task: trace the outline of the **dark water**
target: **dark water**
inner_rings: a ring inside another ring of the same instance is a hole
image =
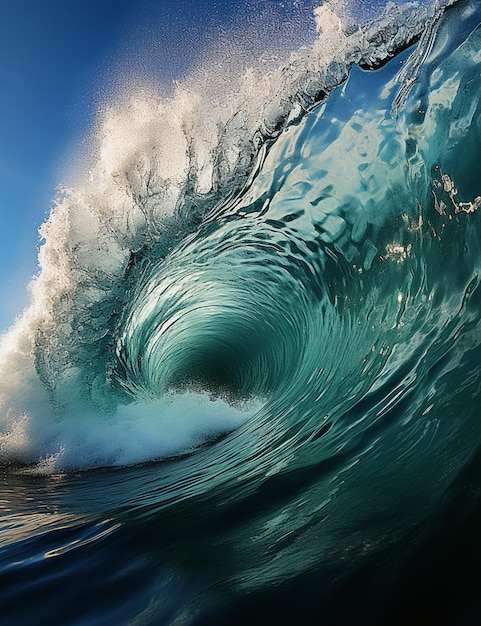
[[[390,624],[394,623],[471,624],[481,619],[477,590],[481,575],[481,433],[479,415],[481,337],[480,142],[481,8],[472,0],[442,10],[401,4],[357,31],[352,22],[342,30],[332,13],[320,13],[322,52],[314,44],[269,75],[269,87],[250,82],[250,93],[225,120],[213,118],[221,133],[208,145],[209,123],[180,93],[174,103],[145,97],[111,110],[98,128],[98,159],[83,182],[63,192],[42,232],[45,239],[30,309],[1,343],[0,615],[2,624]]]

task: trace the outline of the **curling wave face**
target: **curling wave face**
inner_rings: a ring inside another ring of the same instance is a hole
[[[1,426],[0,452],[3,462],[37,464],[38,472],[132,464],[188,453],[236,428],[236,435],[212,446],[211,452],[226,471],[256,474],[262,466],[270,473],[349,453],[350,463],[370,455],[379,436],[385,453],[400,459],[413,454],[412,472],[439,469],[428,449],[448,445],[446,407],[455,406],[460,390],[473,396],[476,375],[467,373],[476,352],[478,245],[475,234],[480,191],[474,173],[479,143],[479,92],[475,78],[479,65],[479,11],[473,2],[459,2],[444,14],[442,5],[401,5],[365,25],[345,25],[326,6],[317,9],[319,39],[258,82],[253,68],[242,77],[238,94],[216,103],[208,116],[205,98],[193,93],[195,81],[183,83],[171,101],[145,92],[107,110],[97,129],[97,159],[83,183],[64,189],[42,231],[41,270],[31,285],[32,305],[2,341]],[[459,439],[459,465],[474,446],[472,415],[454,420],[467,434]],[[419,45],[387,59],[421,37]],[[451,36],[451,20],[457,20],[457,35]]]

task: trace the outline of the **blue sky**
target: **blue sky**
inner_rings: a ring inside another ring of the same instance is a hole
[[[0,330],[5,329],[26,302],[25,285],[36,270],[37,229],[47,215],[62,169],[62,162],[89,126],[103,76],[108,70],[108,63],[128,31],[128,21],[138,3],[131,1],[120,2],[85,0],[78,2],[55,0],[19,0],[3,5],[0,26],[0,80],[2,95],[0,102],[0,215],[2,226],[2,244],[0,248]]]
[[[36,271],[38,228],[47,216],[58,184],[62,182],[69,164],[92,124],[97,108],[104,97],[127,76],[147,75],[167,84],[186,73],[192,65],[199,62],[203,47],[213,40],[221,28],[240,28],[250,14],[268,11],[275,14],[267,29],[275,30],[286,19],[308,18],[317,2],[312,0],[143,0],[17,0],[2,3],[0,26],[0,207],[2,242],[0,248],[0,332],[6,329],[25,306],[27,299],[25,286]],[[368,3],[356,0],[361,5]]]

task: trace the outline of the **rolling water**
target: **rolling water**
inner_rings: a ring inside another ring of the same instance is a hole
[[[39,272],[30,285],[31,305],[0,340],[0,623],[5,624],[309,624],[391,623],[472,624],[480,620],[481,529],[481,210],[481,9],[477,0],[439,2],[391,3],[360,22],[334,4],[318,7],[312,18],[313,41],[277,62],[244,68],[220,87],[208,63],[164,98],[152,87],[134,90],[103,108],[93,134],[91,163],[73,184],[62,187],[40,235]]]

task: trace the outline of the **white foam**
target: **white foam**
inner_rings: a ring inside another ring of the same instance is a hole
[[[43,412],[36,411],[30,415],[25,414],[11,420],[8,428],[0,437],[0,454],[3,459],[30,464],[29,472],[52,474],[74,469],[89,469],[100,467],[133,465],[191,453],[207,442],[233,430],[242,424],[260,408],[261,402],[246,403],[236,407],[221,399],[210,398],[206,393],[187,392],[180,394],[172,394],[156,400],[146,401],[119,407],[115,413],[103,416],[78,410],[72,415],[64,416],[62,420],[55,420],[49,411]]]

